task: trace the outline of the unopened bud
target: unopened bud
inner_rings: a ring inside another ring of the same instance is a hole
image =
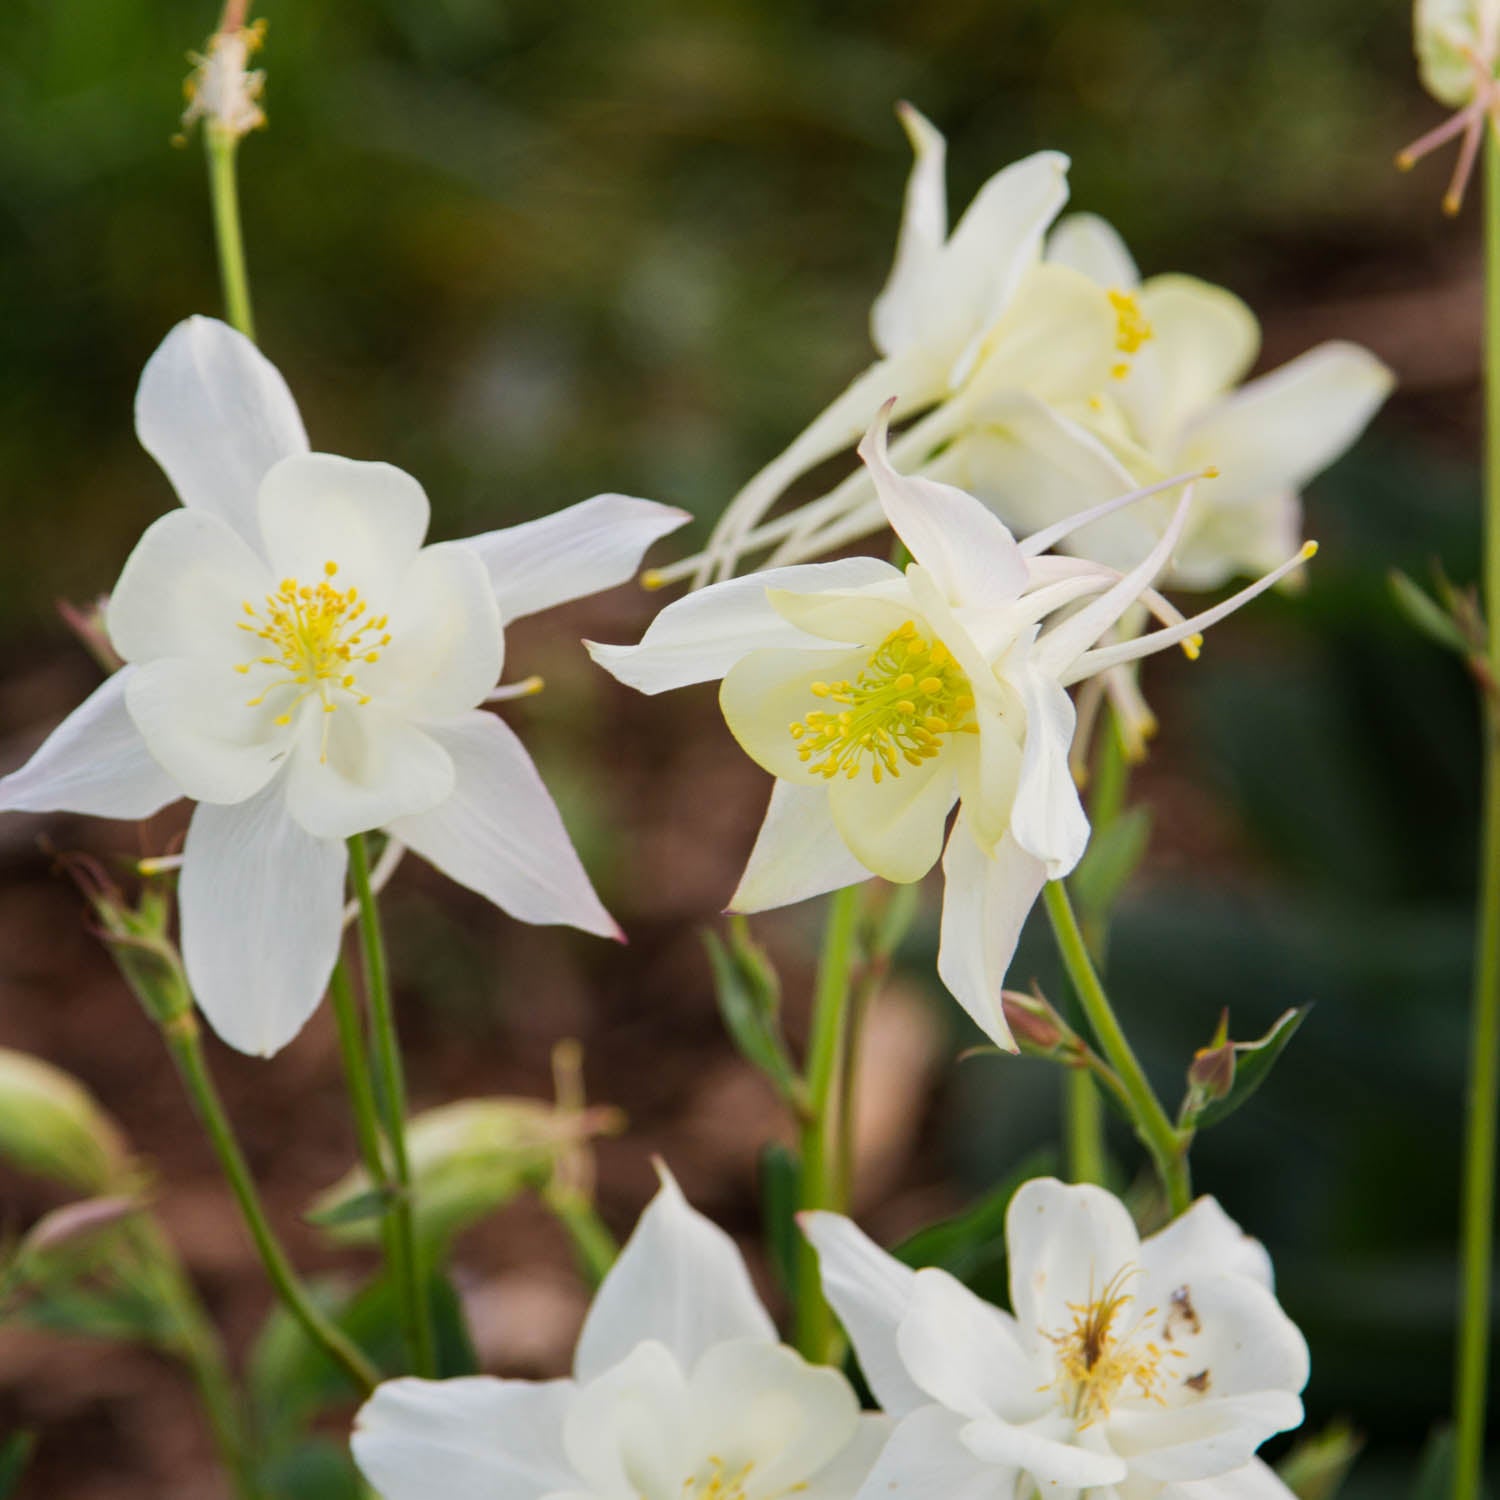
[[[91,1194],[106,1193],[128,1181],[130,1157],[126,1136],[78,1081],[50,1064],[23,1053],[0,1049],[0,1156],[20,1169]]]
[[[26,1235],[18,1249],[17,1256],[31,1262],[64,1250],[86,1249],[100,1236],[140,1209],[140,1201],[121,1194],[86,1199],[63,1206],[44,1215]]]
[[[1005,1019],[1014,1039],[1022,1051],[1029,1054],[1050,1057],[1058,1055],[1074,1035],[1046,1000],[1038,996],[1008,990],[1001,992]]]
[[[1233,1043],[1226,1042],[1197,1050],[1188,1070],[1189,1085],[1204,1101],[1211,1101],[1225,1098],[1233,1087],[1236,1068],[1236,1049]]]

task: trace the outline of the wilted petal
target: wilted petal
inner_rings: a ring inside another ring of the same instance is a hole
[[[216,319],[194,316],[177,325],[148,360],[136,395],[135,418],[139,441],[164,470],[184,505],[222,517],[254,549],[261,546],[256,497],[261,481],[272,466],[289,455],[307,451],[308,442],[297,408],[283,378],[250,340]]]
[[[619,585],[633,577],[645,552],[656,540],[692,520],[688,512],[651,501],[605,493],[535,520],[465,539],[463,545],[477,553],[484,562],[505,623]]]
[[[125,705],[125,693],[135,669],[128,666],[111,676],[57,727],[24,765],[0,780],[0,810],[27,812],[61,811],[121,819],[145,818],[183,795],[174,780],[152,756]]]
[[[531,1382],[475,1376],[436,1381],[407,1378],[383,1383],[357,1415],[350,1447],[363,1475],[385,1500],[426,1500],[438,1493],[446,1500],[493,1500],[501,1494],[516,1500],[536,1500],[571,1488],[577,1483],[562,1448],[563,1420],[575,1390],[572,1381]]]
[[[493,714],[478,712],[423,727],[452,760],[455,779],[452,793],[430,811],[389,821],[388,831],[455,881],[475,891],[520,920],[541,925],[563,923],[606,937],[619,937],[619,929],[599,901],[579,861],[555,805],[529,755],[511,729]]]
[[[775,1343],[775,1327],[756,1295],[740,1252],[727,1234],[687,1203],[671,1174],[661,1167],[662,1184],[595,1296],[575,1351],[574,1376],[581,1382],[590,1382],[622,1362],[642,1341],[653,1340],[665,1346],[684,1372],[691,1371],[708,1349],[727,1340],[746,1339]]]
[[[337,956],[342,929],[346,848],[339,840],[313,838],[291,819],[278,780],[236,806],[199,805],[189,825],[179,885],[183,956],[194,997],[219,1037],[242,1052],[269,1057],[294,1038],[320,1001]]]
[[[849,850],[832,819],[825,785],[803,786],[776,779],[765,818],[736,891],[729,901],[729,910],[752,914],[797,902],[864,881],[872,876]]]

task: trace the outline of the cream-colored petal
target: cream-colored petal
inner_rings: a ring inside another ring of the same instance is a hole
[[[894,262],[885,286],[873,305],[871,315],[871,340],[884,356],[919,342],[923,333],[923,294],[932,278],[948,232],[945,175],[946,142],[942,134],[912,105],[902,102],[896,109],[915,156],[907,184]]]
[[[942,752],[916,766],[902,765],[899,776],[887,775],[877,784],[867,768],[851,779],[839,774],[829,781],[829,804],[832,818],[852,853],[870,870],[893,882],[907,883],[920,879],[938,862],[942,849],[947,817],[958,796],[951,754]]]
[[[822,781],[812,768],[820,758],[810,749],[816,738],[811,730],[796,738],[790,730],[811,712],[836,712],[840,705],[812,692],[812,684],[854,680],[867,663],[870,652],[864,647],[854,650],[756,650],[735,663],[725,675],[718,699],[728,727],[746,753],[773,776],[808,786]]]
[[[1047,239],[1046,258],[1048,262],[1069,267],[1088,277],[1100,287],[1130,291],[1139,286],[1140,278],[1135,262],[1118,231],[1098,214],[1077,212],[1061,217]]]
[[[849,850],[832,819],[826,786],[820,777],[815,785],[797,785],[784,780],[774,781],[769,806],[746,867],[727,909],[741,913],[754,913],[784,906],[864,881],[872,876]]]

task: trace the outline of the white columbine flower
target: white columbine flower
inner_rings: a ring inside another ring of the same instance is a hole
[[[857,1398],[842,1373],[810,1364],[780,1342],[730,1237],[689,1206],[665,1171],[662,1186],[595,1297],[576,1349],[572,1378],[540,1382],[475,1376],[438,1382],[409,1378],[384,1383],[358,1414],[352,1444],[354,1458],[384,1500],[680,1500],[851,1500],[885,1437],[885,1419],[861,1414]]]
[[[1486,120],[1494,120],[1500,108],[1500,82],[1495,75],[1500,57],[1500,0],[1416,0],[1414,7],[1414,44],[1422,83],[1432,96],[1455,111],[1446,122],[1423,135],[1397,155],[1397,164],[1404,170],[1455,137],[1462,137],[1458,160],[1442,205],[1449,215],[1458,213],[1478,154]]]
[[[1309,1357],[1305,1341],[1275,1300],[1269,1259],[1261,1245],[1245,1236],[1212,1198],[1203,1198],[1169,1227],[1142,1242],[1121,1202],[1097,1187],[1031,1180],[1016,1193],[1006,1217],[1012,1314],[990,1306],[941,1269],[912,1270],[876,1247],[849,1220],[826,1212],[803,1216],[804,1229],[819,1252],[825,1291],[848,1331],[871,1389],[898,1425],[861,1491],[861,1500],[928,1500],[937,1494],[993,1499],[1090,1491],[1146,1500],[1288,1500],[1291,1493],[1254,1454],[1267,1437],[1300,1424]]]
[[[754,573],[691,594],[664,609],[635,648],[587,644],[597,661],[625,683],[650,693],[719,677],[725,721],[748,754],[777,778],[765,822],[731,907],[749,913],[793,902],[876,875],[902,883],[922,878],[942,856],[946,882],[938,973],[991,1039],[1010,1047],[999,990],[1023,922],[1044,880],[1068,874],[1082,854],[1090,832],[1067,761],[1076,717],[1068,686],[1177,642],[1196,655],[1199,632],[1311,555],[1306,548],[1243,593],[1188,622],[1150,589],[1185,525],[1189,496],[1184,492],[1168,530],[1130,571],[1043,553],[1072,529],[1140,497],[1131,494],[1018,543],[990,510],[957,488],[899,474],[888,463],[884,413],[860,447],[887,517],[915,560],[904,572],[868,556]],[[1099,641],[1137,600],[1171,623],[1143,638],[1101,647]],[[946,824],[956,801],[960,809],[950,835]]]
[[[983,358],[991,381],[1050,395],[1060,387],[1071,393],[1089,390],[1100,356],[1085,335],[1098,324],[1108,338],[1114,326],[1106,304],[1077,279],[1053,274],[1034,281],[1043,234],[1066,200],[1068,158],[1054,151],[1037,152],[990,177],[950,234],[945,190],[945,142],[939,131],[909,104],[897,110],[915,153],[893,267],[871,313],[871,337],[880,356],[780,454],[751,479],[726,508],[703,555],[661,572],[663,582],[696,568],[698,582],[717,573],[730,574],[742,552],[764,546],[825,512],[794,516],[757,531],[757,524],[791,483],[817,463],[853,445],[886,401],[897,398],[896,418],[935,404],[962,388]]]
[[[549,517],[463,541],[424,546],[429,503],[418,481],[391,466],[310,453],[298,410],[281,376],[248,340],[218,321],[195,317],[176,327],[146,365],[136,401],[137,434],[174,485],[184,507],[152,523],[127,561],[108,608],[107,631],[125,665],[59,726],[25,766],[0,781],[0,810],[69,812],[142,819],[183,795],[199,802],[188,830],[179,886],[184,962],[198,1002],[221,1037],[240,1050],[269,1056],[295,1036],[323,994],[340,943],[348,835],[381,828],[455,879],[528,923],[566,923],[603,936],[619,936],[574,853],[556,808],[514,732],[481,708],[502,670],[504,623],[625,580],[650,542],[685,521],[685,513],[626,496],[602,495]]]

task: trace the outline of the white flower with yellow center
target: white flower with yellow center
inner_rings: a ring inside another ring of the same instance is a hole
[[[1013,1315],[988,1305],[941,1269],[912,1270],[876,1247],[849,1220],[826,1212],[803,1216],[804,1229],[818,1251],[826,1294],[847,1329],[864,1373],[880,1404],[899,1423],[861,1491],[861,1500],[925,1500],[940,1493],[997,1499],[1093,1489],[1147,1500],[1290,1500],[1290,1492],[1254,1454],[1263,1441],[1302,1422],[1300,1394],[1308,1378],[1308,1347],[1273,1295],[1270,1258],[1207,1197],[1167,1228],[1142,1242],[1121,1202],[1100,1188],[1028,1181],[1008,1209],[1006,1235]]]
[[[580,866],[552,800],[518,738],[497,716],[480,710],[502,670],[504,622],[625,580],[651,541],[685,521],[684,513],[624,496],[601,496],[544,519],[463,541],[424,546],[429,502],[417,481],[393,467],[312,453],[285,381],[247,339],[215,320],[194,318],[176,327],[145,367],[136,404],[137,433],[172,481],[184,505],[151,525],[127,561],[106,612],[109,638],[125,665],[56,730],[26,765],[0,782],[0,810],[59,811],[138,819],[185,795],[198,801],[185,844],[179,891],[185,964],[198,1001],[219,1035],[242,1051],[270,1055],[293,1037],[319,1001],[338,951],[348,836],[378,828],[520,919],[619,936]]]
[[[1041,401],[1081,398],[1101,384],[1119,359],[1119,318],[1107,298],[1076,272],[1039,266],[1043,235],[1067,198],[1067,157],[1045,150],[1001,170],[984,185],[950,234],[945,190],[945,142],[939,131],[909,104],[897,110],[915,153],[893,267],[871,313],[871,334],[879,357],[780,454],[751,479],[727,506],[703,554],[659,572],[662,583],[691,572],[698,581],[732,573],[742,554],[789,542],[789,537],[837,518],[842,501],[835,495],[762,526],[763,518],[790,484],[816,464],[852,446],[887,401],[896,400],[893,420],[949,400],[979,382],[971,400],[998,389],[1026,392]]]
[[[475,1377],[436,1382],[406,1378],[383,1384],[358,1414],[352,1445],[355,1461],[384,1500],[681,1500],[851,1500],[875,1457],[888,1425],[882,1417],[863,1415],[849,1382],[836,1370],[810,1365],[778,1340],[735,1246],[725,1233],[689,1206],[665,1171],[662,1186],[594,1299],[576,1350],[572,1378],[541,1382]]]
[[[764,824],[731,907],[748,913],[797,901],[877,874],[898,883],[918,880],[942,857],[946,879],[939,975],[976,1021],[999,1045],[1012,1046],[1000,1002],[1001,984],[1022,924],[1044,880],[1064,876],[1083,854],[1090,831],[1067,762],[1076,717],[1068,686],[1175,643],[1195,655],[1201,631],[1311,555],[1305,548],[1249,589],[1187,622],[1150,588],[1182,531],[1189,510],[1185,493],[1165,534],[1126,572],[1044,551],[1079,525],[1141,499],[1129,494],[1018,543],[986,507],[960,489],[898,474],[888,463],[884,414],[860,447],[890,524],[915,559],[905,572],[868,557],[752,573],[688,595],[662,611],[635,648],[587,644],[597,661],[625,683],[649,693],[720,677],[724,718],[746,752],[777,778]],[[1140,601],[1166,621],[1162,630],[1121,644],[1099,645],[1122,613]]]

